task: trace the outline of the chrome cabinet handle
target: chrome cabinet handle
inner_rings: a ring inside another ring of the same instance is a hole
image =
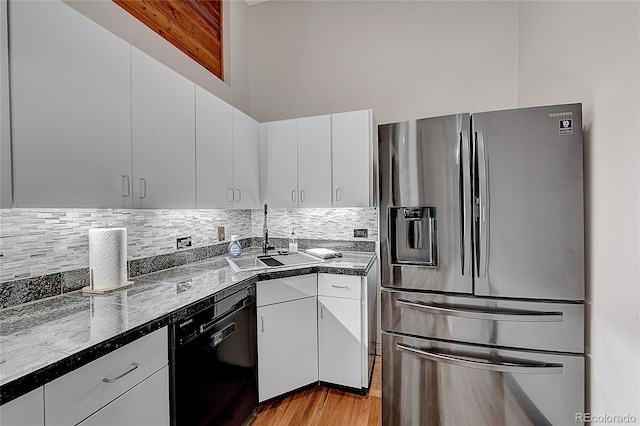
[[[300,202],[304,202],[304,190],[301,190],[300,193]]]
[[[107,378],[103,378],[102,382],[109,383],[113,383],[128,374],[135,370],[139,367],[139,363],[133,362],[131,364],[131,368],[128,369],[128,370],[114,378],[111,379]]]
[[[235,190],[238,197],[237,198],[236,202],[240,202],[242,198],[242,194],[241,189],[237,188],[235,189],[237,190]]]
[[[227,193],[227,197],[228,201],[232,203],[233,202],[235,198],[234,197],[234,188],[228,187]],[[230,194],[230,198],[229,196]]]
[[[139,197],[140,199],[144,199],[146,197],[147,193],[147,191],[146,178],[140,178],[139,181],[139,191],[140,195]]]
[[[350,288],[346,285],[339,286],[339,285],[332,284],[333,289],[334,288],[344,289],[348,289]]]
[[[122,178],[122,193],[123,197],[127,197],[131,195],[130,181],[130,177],[127,175],[123,175]]]
[[[264,332],[264,320],[263,316],[260,316],[261,322],[261,332]]]
[[[340,201],[341,197],[341,188],[337,188],[336,191],[336,201]]]
[[[488,222],[487,218],[489,210],[489,206],[486,150],[483,131],[480,130],[476,132],[476,160],[477,166],[479,191],[476,201],[477,212],[476,213],[479,241],[477,241],[476,251],[478,260],[477,267],[477,276],[481,278],[486,278],[488,263]]]
[[[324,317],[323,313],[324,305],[321,305],[320,312],[320,316],[322,320]]]
[[[562,364],[543,363],[534,361],[527,363],[495,362],[481,357],[474,357],[465,355],[464,358],[442,353],[422,350],[402,343],[396,343],[396,351],[402,352],[435,362],[441,362],[456,366],[479,369],[496,372],[513,373],[544,374],[563,374],[564,370]]]
[[[296,192],[297,191],[293,190],[291,192],[291,199],[294,204],[296,201]]]
[[[418,302],[404,299],[396,299],[396,306],[402,308],[412,309],[434,314],[445,315],[471,319],[501,321],[524,322],[563,322],[563,312],[543,312],[510,310],[487,310],[482,308],[468,307],[456,307],[455,309],[450,307],[433,303]]]

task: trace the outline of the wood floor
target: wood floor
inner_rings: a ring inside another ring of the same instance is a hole
[[[373,376],[368,395],[363,396],[322,386],[316,386],[276,400],[258,407],[253,417],[246,424],[253,426],[286,426],[345,425],[354,426],[381,425],[381,357],[376,357]]]

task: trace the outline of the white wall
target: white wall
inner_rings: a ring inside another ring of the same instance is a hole
[[[520,2],[519,90],[518,103],[522,105],[575,101],[583,102],[585,137],[585,183],[587,283],[587,365],[590,376],[587,392],[592,414],[634,414],[640,421],[640,332],[639,317],[640,209],[640,150],[640,53],[640,15],[638,2]]]
[[[223,82],[136,19],[123,9],[110,0],[65,0],[66,3],[115,34],[156,59],[245,113],[249,113],[248,21],[247,3],[242,0],[226,0],[223,4],[223,24],[225,81]]]
[[[460,112],[513,107],[517,104],[517,40],[518,2],[352,1],[270,1],[249,7],[249,33],[251,66],[250,79],[251,115],[259,121],[264,121],[361,109],[373,108],[379,124],[414,118]]]
[[[9,92],[8,63],[8,35],[6,21],[7,23],[7,4],[6,0],[1,0],[0,3],[0,208],[10,208],[12,200],[11,195],[11,159],[10,136]]]
[[[634,414],[640,423],[640,327],[639,323],[640,243],[640,128],[640,2],[566,2],[403,2],[399,1],[285,2],[272,0],[249,8],[249,33],[251,66],[251,114],[262,121],[373,107],[379,123],[460,112],[568,102],[583,102],[585,130],[585,178],[587,293],[587,406],[593,414]]]

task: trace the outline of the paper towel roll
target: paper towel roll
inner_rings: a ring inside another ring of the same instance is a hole
[[[127,243],[126,228],[95,228],[89,230],[89,263],[91,288],[94,290],[106,289],[119,287],[127,282]]]

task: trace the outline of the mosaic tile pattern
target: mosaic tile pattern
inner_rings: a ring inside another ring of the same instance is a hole
[[[333,240],[351,240],[378,241],[378,208],[317,208],[315,209],[270,209],[268,213],[268,226],[270,238],[289,238],[293,228],[299,239]],[[263,233],[264,214],[262,210],[252,210],[252,232],[254,237],[262,237]],[[354,228],[365,228],[369,230],[368,238],[354,238],[353,233]]]
[[[150,210],[62,209],[1,209],[0,214],[0,281],[5,281],[80,269],[88,267],[88,232],[89,228],[111,226],[127,228],[127,247],[129,260],[172,253],[176,251],[176,237],[192,236],[193,248],[210,246],[217,243],[217,226],[225,226],[227,239],[234,233],[241,238],[250,238],[252,234],[251,224],[252,214],[250,210]]]
[[[95,227],[115,226],[127,228],[128,274],[130,278],[215,257],[225,253],[230,235],[238,234],[244,247],[262,245],[263,210],[147,210],[79,209],[1,209],[0,214],[0,308],[12,306],[77,290],[89,284],[88,229]],[[328,247],[340,250],[373,251],[378,237],[376,208],[341,208],[337,209],[274,209],[269,212],[270,243],[286,249],[291,229],[295,227],[300,249],[312,247]],[[176,250],[176,237],[191,236],[193,248]],[[368,238],[353,238],[353,228],[368,228]],[[217,238],[218,226],[225,226],[226,241],[220,242]]]

